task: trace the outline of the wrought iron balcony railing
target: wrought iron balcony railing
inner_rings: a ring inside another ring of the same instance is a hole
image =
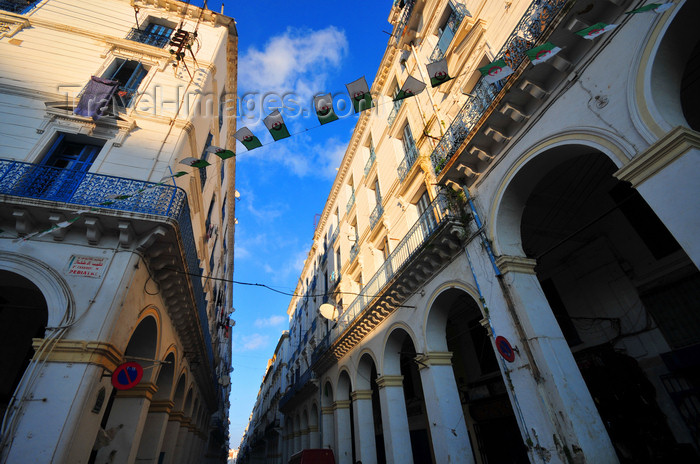
[[[170,42],[170,35],[165,35],[161,33],[148,30],[143,30],[136,28],[132,28],[126,38],[130,40],[153,46],[160,48],[164,48]]]
[[[465,17],[471,17],[471,15],[467,9],[463,4],[450,1],[449,4],[453,11],[449,18],[445,28],[439,38],[436,46],[430,57],[430,62],[438,61],[444,57],[446,52],[460,25]]]
[[[404,102],[404,99],[401,100],[395,101],[394,100],[392,109],[387,119],[387,123],[389,127],[391,127],[397,116],[400,109]]]
[[[186,194],[182,189],[172,186],[125,178],[84,172],[9,160],[0,160],[0,194],[58,202],[74,205],[79,209],[87,207],[147,214],[177,220],[183,244],[188,271],[192,276],[200,274],[199,265]],[[191,280],[208,358],[213,366],[213,351],[206,310],[207,305],[202,286],[201,279],[195,277]],[[109,200],[111,204],[104,204],[111,195],[123,195],[129,198]]]
[[[347,204],[346,209],[346,213],[349,213],[355,203],[355,193],[353,192],[350,197]]]
[[[359,250],[357,243],[353,244],[350,250],[349,257],[350,262],[353,262],[356,257],[357,257]]]
[[[412,12],[416,2],[416,0],[399,0],[394,4],[403,2],[404,4],[400,19],[395,28],[394,33],[396,44],[399,44],[402,36],[404,35],[405,29],[411,17]]]
[[[329,242],[330,245],[334,244],[339,234],[339,227],[336,226],[334,231],[333,232],[330,237]]]
[[[374,229],[375,226],[383,214],[383,207],[381,203],[377,203],[377,204],[372,212],[370,216],[370,229]]]
[[[414,164],[418,157],[418,151],[416,145],[412,145],[404,157],[397,169],[398,175],[401,182],[405,179],[408,173]]]
[[[420,250],[423,245],[439,227],[443,223],[448,219],[457,217],[450,208],[447,199],[443,194],[439,194],[408,232],[382,265],[364,287],[360,293],[339,317],[335,326],[332,330],[329,343],[333,343],[352,323],[357,317],[367,310],[371,301],[383,292],[385,288],[392,278],[408,264],[413,256]],[[319,343],[318,352],[322,347],[323,343]],[[318,358],[323,354],[319,353]]]
[[[370,155],[365,165],[364,170],[364,175],[367,176],[367,175],[371,169],[374,163],[376,158],[376,154],[373,148],[371,146],[370,149]]]
[[[436,173],[439,174],[459,148],[479,120],[499,94],[502,86],[494,84],[488,84],[482,77],[472,91],[472,94],[453,121],[431,155],[431,160]],[[568,0],[534,0],[523,15],[495,58],[502,59],[514,70],[526,59],[526,51],[534,46],[544,38],[544,34]]]
[[[0,0],[0,10],[7,11],[18,14],[23,14],[27,12],[36,2],[36,0]]]

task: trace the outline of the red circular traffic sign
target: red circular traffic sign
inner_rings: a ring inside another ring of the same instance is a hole
[[[132,388],[139,383],[143,376],[143,369],[137,362],[127,362],[117,367],[113,373],[111,379],[112,385],[118,390],[127,390]]]
[[[502,336],[497,336],[495,341],[496,347],[500,355],[507,361],[512,363],[515,359],[515,353],[513,348],[507,339]]]

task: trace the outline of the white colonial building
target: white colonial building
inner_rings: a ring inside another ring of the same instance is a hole
[[[0,463],[166,463],[225,462],[228,454],[228,399],[230,391],[232,288],[224,282],[232,278],[233,264],[235,157],[224,160],[207,150],[208,146],[233,147],[237,59],[237,36],[234,19],[175,0],[101,0],[84,3],[76,0],[1,0],[0,7],[0,341],[3,372],[0,376]],[[210,165],[200,170],[179,163],[187,157],[206,158]],[[119,365],[135,361],[138,365],[111,378]]]
[[[394,30],[371,89],[376,107],[361,114],[319,223],[300,281],[290,306],[289,350],[284,373],[288,385],[276,406],[283,416],[271,415],[262,400],[278,387],[264,385],[238,462],[286,463],[291,454],[305,448],[333,448],[337,463],[583,463],[696,462],[699,456],[700,384],[700,187],[700,34],[694,23],[700,15],[699,2],[678,0],[655,11],[625,14],[649,2],[633,0],[566,1],[403,0],[394,2],[389,18]],[[390,103],[409,75],[428,84],[427,64],[445,58],[452,80],[405,100]],[[547,61],[533,66],[524,52],[547,42],[563,49]],[[514,72],[490,84],[478,69],[502,59]],[[318,313],[322,303],[332,304],[337,312],[328,320]],[[575,34],[591,26],[605,31],[594,39]]]

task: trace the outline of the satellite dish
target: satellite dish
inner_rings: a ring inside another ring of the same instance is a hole
[[[335,320],[336,314],[336,307],[331,304],[325,303],[321,305],[319,309],[322,316],[327,319],[331,320]]]

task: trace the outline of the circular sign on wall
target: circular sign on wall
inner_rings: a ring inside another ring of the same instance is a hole
[[[112,385],[118,390],[127,390],[132,388],[139,383],[143,376],[143,369],[137,362],[127,362],[117,367],[113,373],[111,379]]]
[[[507,361],[512,363],[515,359],[515,353],[513,348],[507,339],[502,336],[497,336],[495,341],[496,347],[500,355]]]

